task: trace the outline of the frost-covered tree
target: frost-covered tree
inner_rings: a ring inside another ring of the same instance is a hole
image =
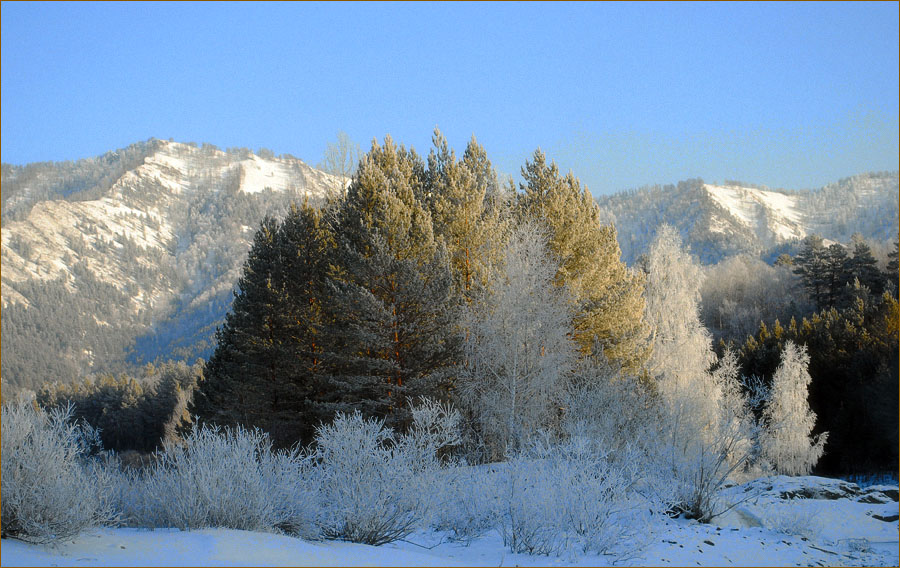
[[[827,433],[811,436],[816,420],[815,414],[810,410],[807,398],[811,378],[808,372],[809,358],[805,346],[798,346],[791,341],[787,341],[782,354],[782,360],[773,378],[771,390],[771,400],[764,410],[765,432],[762,445],[764,454],[778,472],[793,475],[806,475],[823,454]]]
[[[337,190],[343,189],[343,185],[355,172],[362,153],[359,144],[353,141],[345,131],[338,131],[336,142],[329,142],[326,146],[323,160],[317,167],[327,172],[338,176],[332,189]]]
[[[652,353],[647,363],[647,369],[657,380],[663,399],[678,400],[682,395],[701,398],[696,404],[706,407],[703,417],[696,415],[698,420],[708,420],[714,415],[719,396],[707,371],[715,361],[710,334],[701,323],[699,314],[700,292],[703,274],[700,268],[682,248],[680,236],[670,225],[662,225],[644,260],[643,267],[647,274],[645,294],[646,318],[650,325]]]
[[[711,337],[699,320],[701,270],[682,249],[680,238],[672,227],[663,225],[644,260],[644,267],[647,271],[646,302],[647,318],[651,325],[652,353],[646,368],[656,381],[659,398],[659,431],[652,442],[657,475],[670,493],[664,496],[673,509],[702,520],[708,520],[723,511],[722,505],[716,502],[717,491],[729,476],[746,462],[751,448],[752,421],[737,381],[737,366],[733,355],[726,353],[715,372],[709,371],[716,359],[711,346]]]
[[[515,230],[505,250],[504,263],[494,279],[491,289],[469,307],[467,315],[466,367],[460,376],[460,395],[473,414],[492,458],[502,458],[509,451],[517,448],[536,431],[553,426],[557,420],[560,403],[574,362],[576,346],[570,338],[571,322],[564,289],[552,283],[557,267],[548,254],[543,232],[534,224],[524,224]]]

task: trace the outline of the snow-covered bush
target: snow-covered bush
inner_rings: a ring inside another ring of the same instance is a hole
[[[439,501],[436,505],[431,525],[437,530],[449,532],[449,539],[468,543],[498,526],[498,519],[502,511],[500,490],[502,477],[501,471],[507,467],[506,462],[473,466],[461,465],[445,470],[442,479],[434,488],[437,493]]]
[[[750,461],[754,454],[754,441],[758,436],[758,429],[747,400],[738,382],[736,362],[732,353],[726,351],[716,372],[707,374],[707,379],[714,384],[718,397],[716,412],[709,421],[700,424],[696,420],[696,404],[705,407],[705,401],[697,401],[696,396],[686,392],[679,393],[662,406],[659,413],[657,433],[648,438],[647,448],[651,473],[656,479],[653,485],[659,498],[668,503],[670,513],[681,513],[705,523],[739,504],[721,498],[720,491],[731,478],[748,476]]]
[[[579,361],[571,381],[567,386],[563,402],[565,412],[562,422],[562,430],[569,438],[586,437],[603,448],[608,457],[617,458],[618,451],[649,435],[653,413],[653,402],[646,389],[636,378],[622,373],[620,369],[612,365],[602,355]]]
[[[533,554],[557,554],[577,547],[583,551],[614,556],[618,560],[631,557],[643,547],[648,530],[647,516],[658,509],[636,489],[641,477],[641,462],[634,453],[634,459],[610,460],[608,452],[586,437],[573,438],[561,443],[551,441],[549,437],[535,439],[528,449],[511,458],[502,472],[501,498],[503,507],[498,518],[498,529],[505,543],[512,551]]]
[[[101,463],[86,458],[97,442],[96,432],[84,426],[71,423],[72,406],[62,407],[46,412],[23,401],[4,404],[2,408],[2,520],[2,536],[33,542],[47,542],[76,535],[82,530],[115,520],[107,495],[110,482]]]
[[[312,535],[310,518],[314,505],[311,501],[315,494],[307,489],[311,463],[297,451],[275,453],[266,434],[258,430],[228,429],[195,424],[182,443],[168,443],[156,455],[153,465],[142,470],[124,473],[119,498],[127,522],[132,525],[147,527],[175,527],[183,530],[212,527],[265,531],[278,529],[307,536]]]
[[[441,448],[458,443],[458,412],[430,401],[424,401],[412,410],[414,420],[409,433],[401,435],[384,426],[384,420],[363,417],[360,413],[348,414],[339,413],[331,424],[320,426],[315,441],[316,478],[324,505],[317,520],[323,536],[373,545],[380,545],[403,538],[427,522],[431,511],[432,486],[442,467],[437,454]]]
[[[816,539],[822,531],[822,525],[815,511],[807,507],[798,506],[798,504],[789,501],[784,503],[776,503],[768,505],[765,512],[764,527],[789,535],[801,536],[810,539]]]

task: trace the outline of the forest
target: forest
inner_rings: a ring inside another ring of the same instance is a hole
[[[623,262],[616,225],[605,223],[600,206],[573,173],[565,174],[538,149],[522,168],[522,182],[502,181],[474,136],[459,156],[437,130],[427,158],[387,137],[358,158],[348,187],[322,204],[294,203],[284,215],[267,215],[256,232],[209,360],[145,366],[142,373],[43,384],[33,403],[5,400],[3,410],[3,535],[38,541],[114,517],[129,526],[275,528],[291,534],[381,545],[404,537],[427,520],[465,539],[495,527],[513,552],[553,554],[573,539],[586,550],[628,556],[626,531],[639,531],[646,513],[708,521],[735,506],[719,496],[728,485],[770,475],[896,473],[898,438],[898,246],[895,242],[883,270],[861,235],[846,246],[809,235],[794,256],[783,254],[772,264],[745,255],[705,268],[687,250],[677,230],[664,224],[632,268]],[[7,455],[49,460],[48,448],[30,448],[24,426],[52,435],[87,495],[64,495],[86,504],[71,510],[62,529],[29,524],[37,494]],[[504,465],[499,488],[459,466]],[[442,487],[431,502],[420,497],[425,483]],[[197,491],[197,485],[232,492],[229,498]],[[478,486],[485,499],[459,499]]]

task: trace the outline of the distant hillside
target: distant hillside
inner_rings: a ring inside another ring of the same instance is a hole
[[[192,359],[209,351],[214,331],[231,302],[231,292],[259,223],[266,214],[281,215],[293,200],[321,202],[329,191],[340,188],[345,181],[317,170],[292,157],[262,157],[244,149],[221,151],[213,147],[152,140],[95,158],[65,163],[44,163],[2,167],[2,375],[5,384],[32,387],[51,380],[68,381],[81,374],[124,370],[129,364],[171,357]]]
[[[719,185],[706,184],[701,180],[688,180],[675,185],[655,186],[598,198],[606,220],[615,223],[624,260],[631,265],[645,250],[662,222],[676,227],[693,254],[706,264],[712,264],[735,254],[747,253],[770,260],[783,251],[793,251],[806,235],[816,233],[831,241],[848,242],[853,233],[858,232],[868,239],[883,241],[895,241],[898,231],[898,172],[865,174],[845,179],[817,190],[803,191],[772,190],[735,182]]]

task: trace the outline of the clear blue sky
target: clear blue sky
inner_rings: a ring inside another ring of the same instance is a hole
[[[427,155],[432,129],[438,125],[458,151],[474,133],[500,170],[515,174],[538,145],[564,169],[574,171],[596,194],[699,176],[711,182],[728,178],[788,188],[814,187],[867,170],[898,170],[898,3],[548,3],[386,3],[2,3],[2,161],[14,163],[85,158],[152,137],[274,150],[317,163],[340,129],[364,146],[387,134]]]

